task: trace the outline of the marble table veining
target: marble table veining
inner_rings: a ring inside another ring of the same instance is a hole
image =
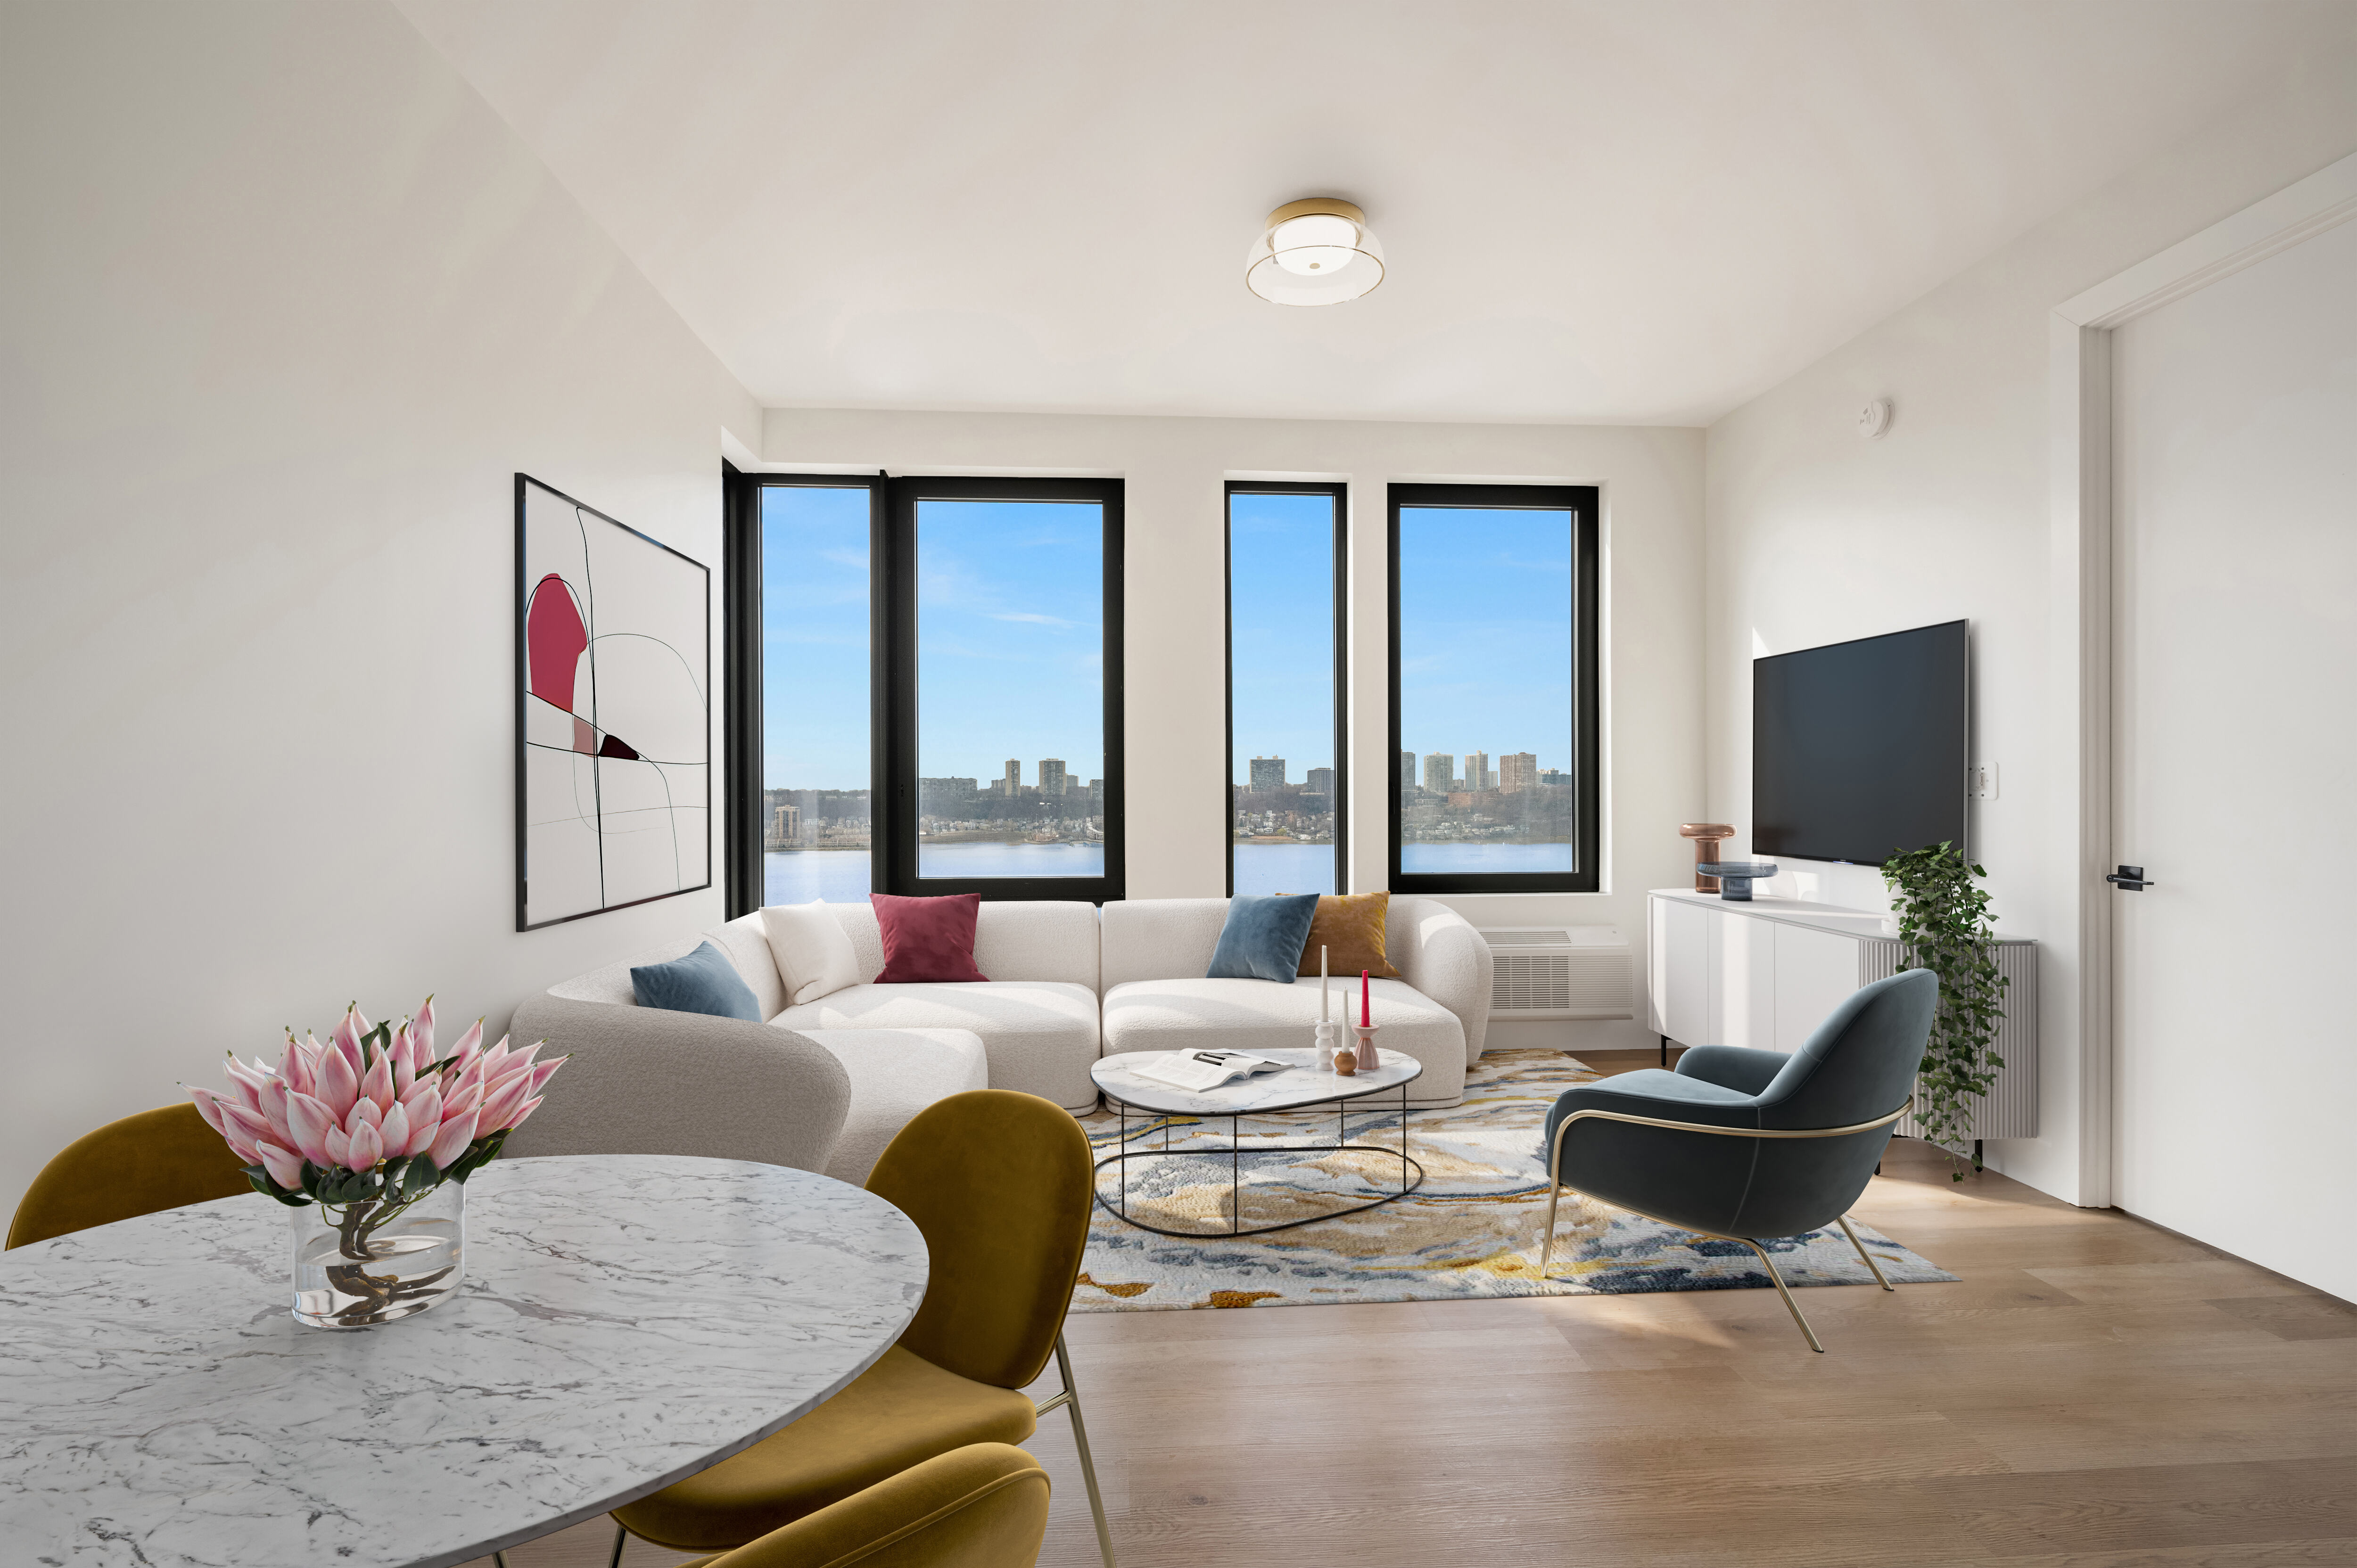
[[[232,1197],[94,1229],[0,1254],[0,1563],[11,1568],[447,1568],[597,1514],[694,1473],[781,1428],[849,1383],[899,1337],[923,1299],[929,1254],[913,1223],[881,1198],[828,1177],[777,1166],[664,1155],[512,1159],[489,1165],[468,1184],[466,1283],[457,1296],[415,1317],[353,1333],[304,1328],[290,1318],[288,1209],[259,1196]]]
[[[1393,1090],[1423,1075],[1423,1064],[1405,1053],[1382,1050],[1380,1036],[1376,1042],[1381,1066],[1347,1077],[1316,1069],[1314,1049],[1266,1049],[1251,1053],[1293,1065],[1200,1092],[1142,1076],[1135,1069],[1168,1052],[1132,1052],[1100,1058],[1092,1066],[1092,1076],[1100,1090],[1117,1101],[1138,1109],[1171,1114],[1235,1116],[1302,1109]]]

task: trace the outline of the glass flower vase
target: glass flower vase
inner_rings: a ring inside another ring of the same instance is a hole
[[[446,1181],[408,1202],[367,1201],[347,1205],[311,1204],[290,1209],[293,1240],[293,1316],[298,1323],[320,1328],[360,1328],[390,1322],[429,1309],[455,1293],[463,1279],[465,1186],[458,1181]]]

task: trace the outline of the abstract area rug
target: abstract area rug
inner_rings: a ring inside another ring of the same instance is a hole
[[[1538,1146],[1546,1109],[1564,1089],[1599,1076],[1566,1052],[1509,1049],[1483,1056],[1458,1108],[1411,1112],[1409,1151],[1427,1173],[1421,1190],[1402,1201],[1261,1237],[1174,1239],[1139,1229],[1096,1207],[1074,1312],[1387,1302],[1773,1287],[1749,1247],[1697,1236],[1565,1192],[1558,1216],[1552,1278],[1542,1283],[1536,1267],[1548,1187]],[[1352,1113],[1349,1137],[1391,1152],[1246,1157],[1242,1205],[1247,1227],[1328,1212],[1397,1187],[1400,1114],[1396,1106]],[[1232,1215],[1227,1118],[1151,1117],[1130,1113],[1131,1149],[1211,1150],[1192,1158],[1131,1162],[1126,1199],[1131,1214],[1172,1230],[1226,1225]],[[1872,1276],[1838,1229],[1766,1243],[1789,1285],[1872,1284]],[[1332,1112],[1243,1117],[1241,1146],[1336,1142]],[[1893,1284],[1953,1281],[1956,1277],[1862,1224],[1858,1233]],[[1082,1118],[1100,1158],[1117,1148],[1120,1122],[1114,1112]],[[1114,1197],[1117,1166],[1099,1172],[1100,1192]]]

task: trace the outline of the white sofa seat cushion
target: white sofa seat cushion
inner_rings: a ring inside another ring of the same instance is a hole
[[[981,1040],[970,1031],[956,1029],[794,1030],[840,1060],[851,1080],[850,1102],[842,1131],[823,1174],[856,1186],[864,1186],[873,1165],[899,1132],[926,1107],[952,1095],[990,1086],[986,1058]]]
[[[866,983],[847,987],[813,1002],[787,1009],[770,1021],[802,1034],[828,1030],[893,1029],[965,1029],[980,1036],[989,1061],[989,1086],[1038,1095],[1073,1112],[1089,1110],[1097,1101],[1090,1069],[1099,1053],[1099,1004],[1095,992],[1088,985],[1051,982],[994,981],[986,983]]]
[[[1103,1054],[1189,1049],[1308,1048],[1312,1046],[1318,1010],[1318,981],[1311,976],[1286,985],[1263,981],[1223,979],[1142,980],[1114,984],[1103,997]],[[1371,997],[1379,1052],[1399,1051],[1417,1058],[1426,1071],[1408,1090],[1411,1105],[1448,1105],[1462,1099],[1466,1059],[1463,1026],[1455,1015],[1401,981],[1372,981]],[[1351,984],[1333,983],[1337,1021],[1356,1017],[1358,986],[1354,976]]]

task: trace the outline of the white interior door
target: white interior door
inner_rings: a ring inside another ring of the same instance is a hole
[[[2357,222],[2344,224],[2124,325],[2114,335],[2115,859],[2145,868],[2150,890],[2112,893],[2115,925],[2115,1201],[2123,1208],[2344,1297],[2357,1297],[2357,1253],[2345,1244],[2357,1183],[2357,1026],[2351,995],[2357,950],[2344,829],[2357,795]]]

